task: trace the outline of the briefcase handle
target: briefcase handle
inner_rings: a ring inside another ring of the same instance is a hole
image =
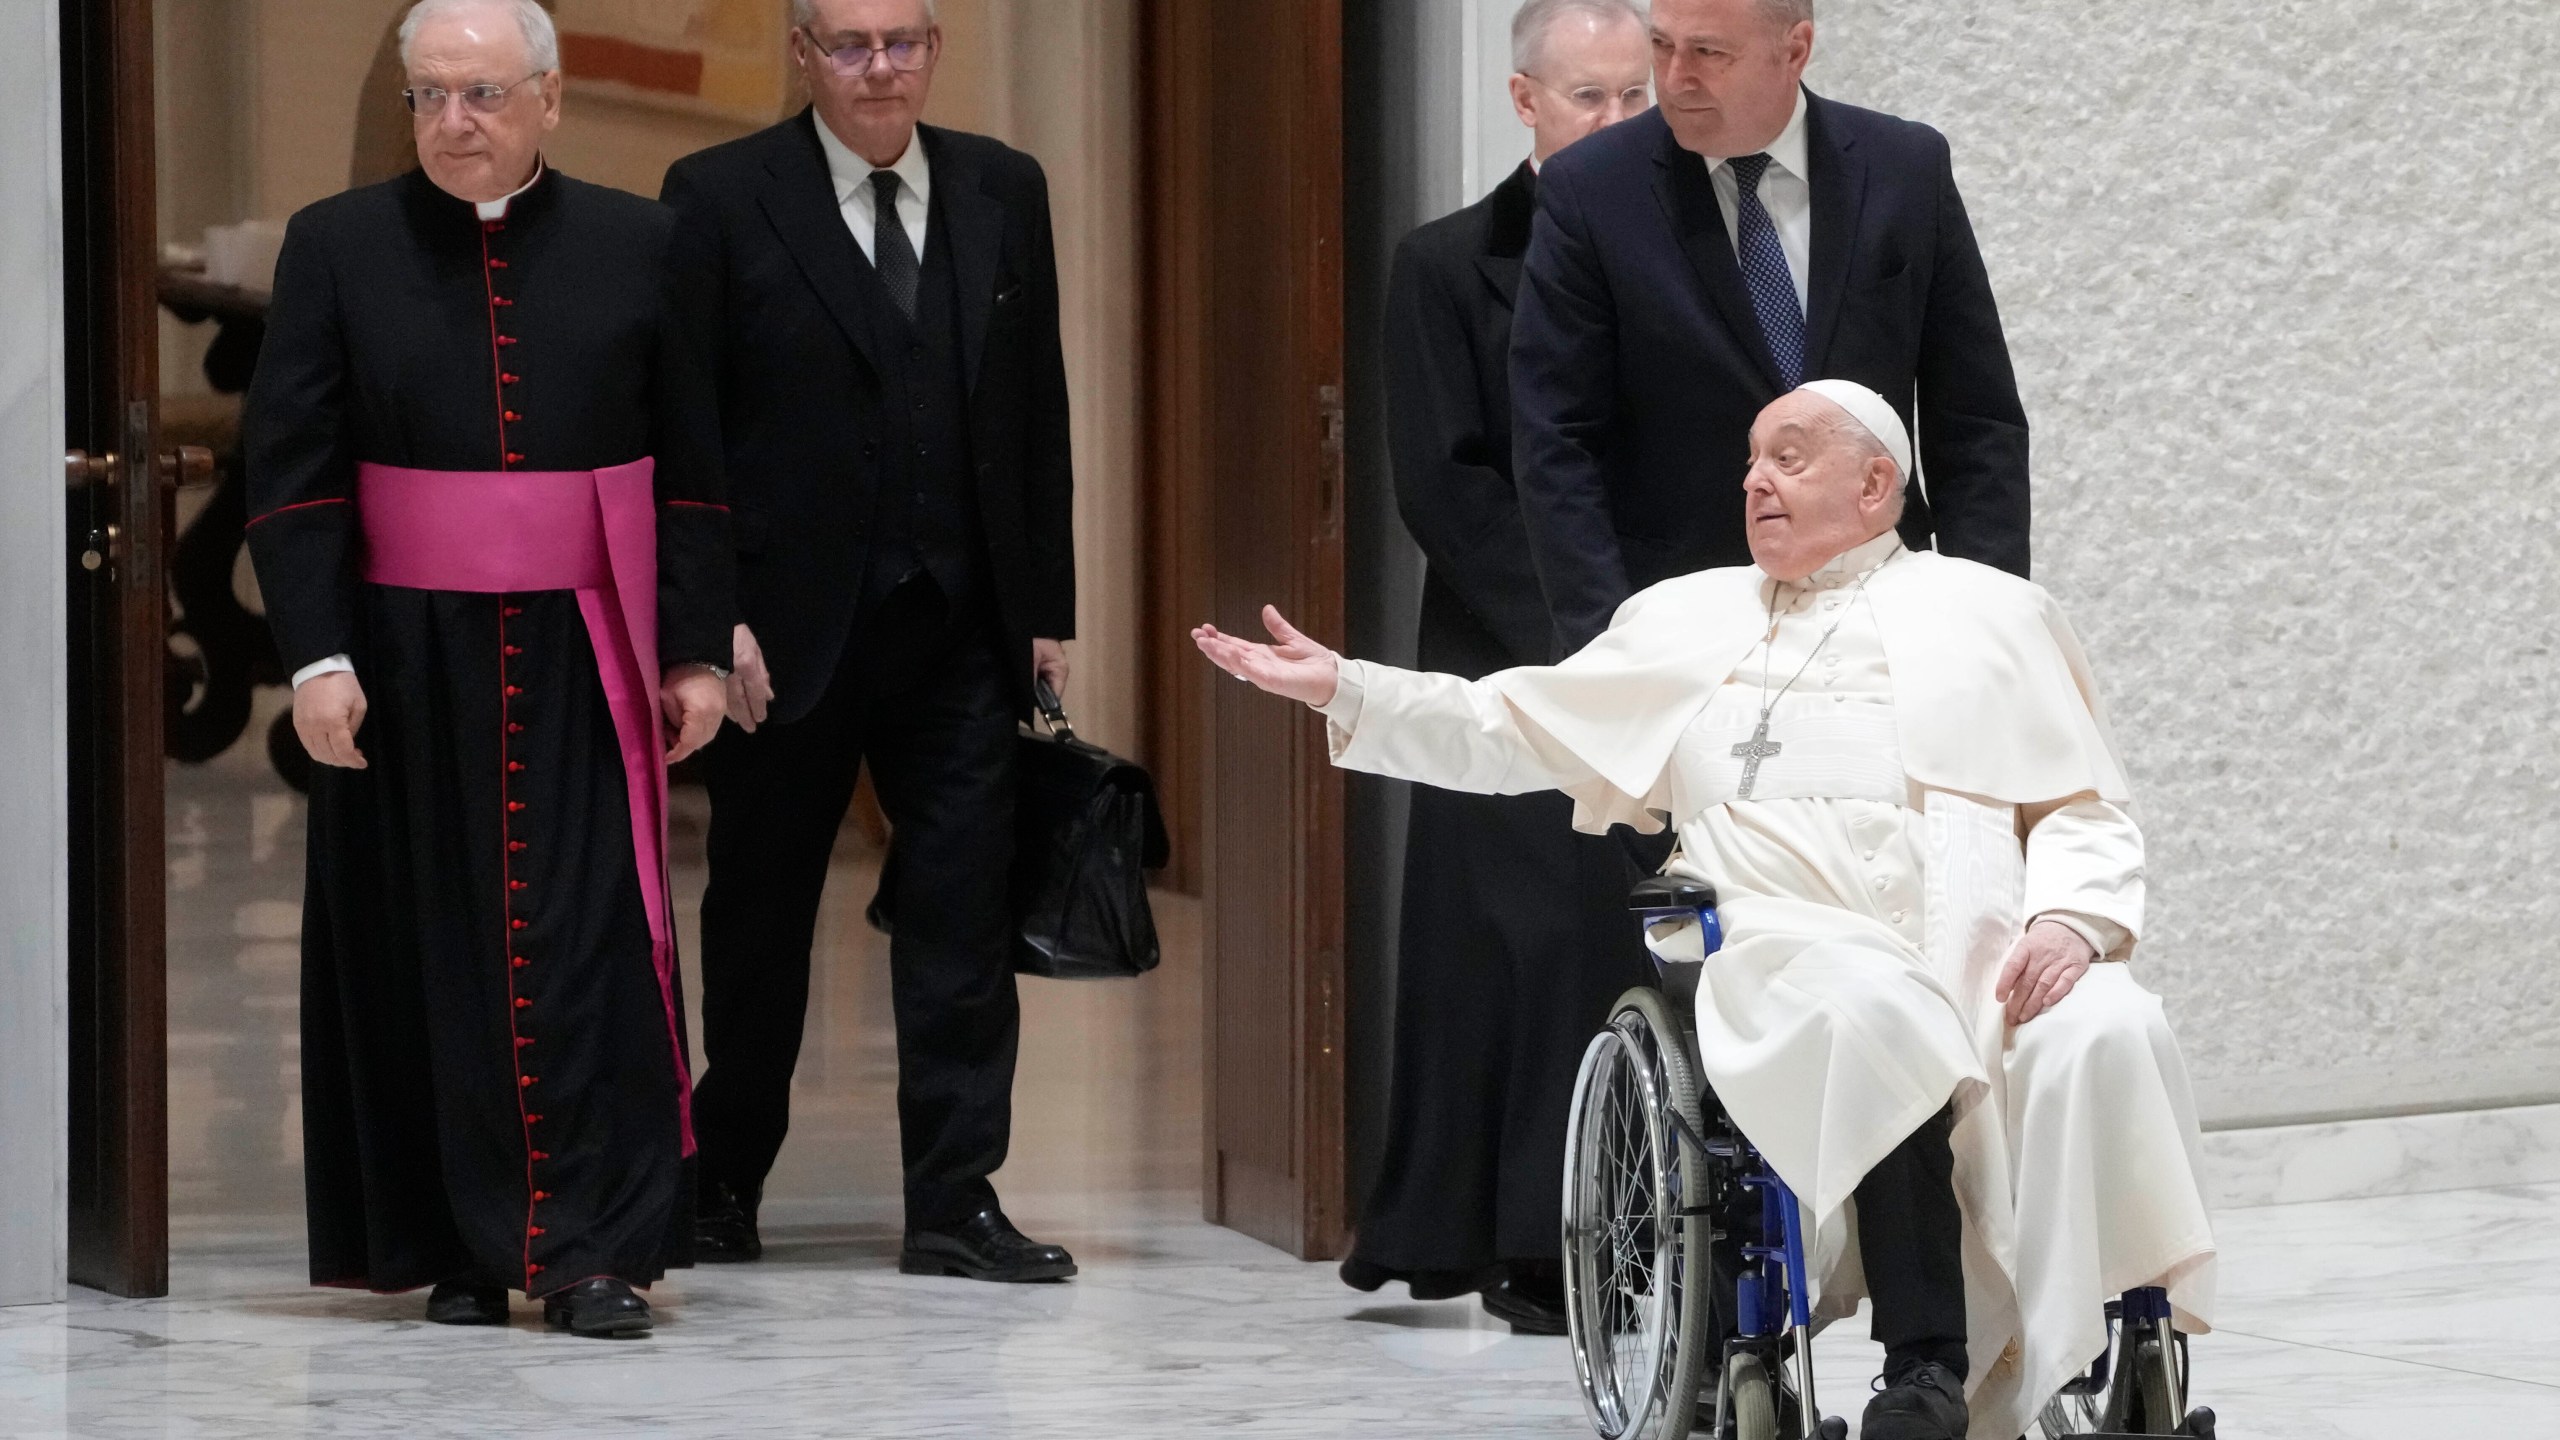
[[[1065,741],[1072,741],[1076,738],[1060,699],[1043,676],[1035,676],[1035,702],[1042,718],[1051,732],[1058,738]]]

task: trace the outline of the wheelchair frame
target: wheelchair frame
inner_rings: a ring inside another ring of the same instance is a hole
[[[1709,1440],[1846,1440],[1847,1421],[1819,1410],[1812,1361],[1805,1223],[1799,1200],[1711,1098],[1697,1074],[1694,1003],[1701,965],[1657,962],[1663,985],[1627,991],[1585,1053],[1569,1113],[1563,1201],[1564,1276],[1570,1340],[1587,1416],[1601,1440],[1684,1440],[1702,1420]],[[2110,1346],[2085,1373],[2045,1403],[2038,1423],[2048,1440],[2101,1440],[2128,1435],[2214,1436],[2214,1412],[2187,1409],[2186,1337],[2176,1331],[2165,1291],[2146,1287],[2107,1304]],[[1715,890],[1703,884],[1659,875],[1638,886],[1628,906],[1644,923],[1696,919],[1709,957],[1723,944]],[[1713,1407],[1700,1411],[1713,1314],[1728,1303],[1735,1321],[1717,1344]],[[1715,1243],[1739,1237],[1732,1297],[1715,1294]]]

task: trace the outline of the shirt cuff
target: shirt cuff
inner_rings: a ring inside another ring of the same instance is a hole
[[[1365,687],[1362,661],[1338,658],[1337,688],[1331,700],[1323,705],[1310,707],[1326,717],[1330,723],[1347,733],[1356,730],[1364,704]]]
[[[305,683],[320,676],[335,673],[353,673],[354,669],[350,657],[342,653],[312,663],[295,672],[291,679],[292,687],[297,691]]]
[[[2054,909],[2035,916],[2035,921],[2052,921],[2078,934],[2092,948],[2095,960],[2103,961],[2118,951],[2132,937],[2123,927],[2107,919]]]

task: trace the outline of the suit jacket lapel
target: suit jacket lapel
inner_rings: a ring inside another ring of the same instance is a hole
[[[982,176],[936,127],[920,127],[920,137],[932,165],[935,206],[940,207],[957,287],[964,384],[974,394],[994,305],[996,280],[1000,270],[1005,216],[1004,206],[982,192]]]
[[[1826,103],[1808,93],[1807,139],[1812,209],[1808,316],[1805,374],[1809,379],[1826,375],[1827,352],[1839,323],[1865,195],[1865,170],[1851,137],[1835,133]]]
[[[1477,268],[1507,313],[1514,308],[1525,253],[1529,243],[1535,208],[1535,172],[1526,161],[1484,201],[1487,208],[1484,248],[1477,261]]]
[[[769,180],[759,200],[771,224],[833,318],[875,374],[881,368],[869,315],[859,293],[860,267],[868,264],[846,224],[834,193],[834,183],[814,128],[819,122],[813,111],[804,111],[798,122],[802,133],[767,160]]]
[[[1703,158],[1681,148],[1664,123],[1658,160],[1657,195],[1671,222],[1679,244],[1731,332],[1756,365],[1773,393],[1782,386],[1749,298],[1719,206],[1711,176]]]

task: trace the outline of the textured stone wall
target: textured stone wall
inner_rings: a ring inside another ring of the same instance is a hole
[[[2061,597],[2094,654],[2140,792],[2153,855],[2153,935],[2137,963],[2171,1003],[2212,1121],[2446,1106],[2560,1095],[2560,552],[2560,92],[2560,9],[2546,0],[2018,0],[1986,7],[1825,0],[1810,85],[1828,96],[1924,120],[1944,130],[1999,294],[2034,431],[2039,577]]]

